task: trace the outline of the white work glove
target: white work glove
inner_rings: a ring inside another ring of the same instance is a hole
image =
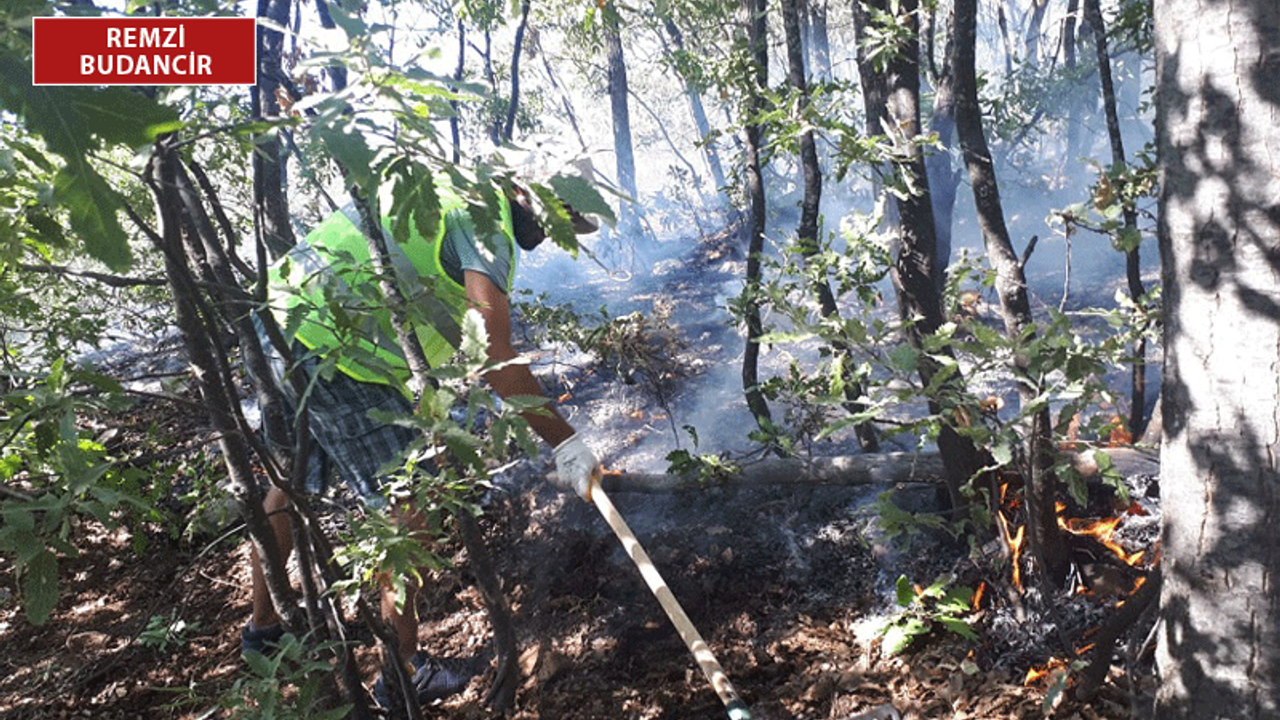
[[[589,500],[593,481],[598,481],[601,471],[600,463],[578,434],[574,434],[554,448],[554,456],[557,474],[555,484],[566,490],[571,489],[585,500]]]

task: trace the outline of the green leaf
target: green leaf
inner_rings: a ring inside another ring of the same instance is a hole
[[[896,655],[907,649],[914,641],[918,637],[928,631],[928,625],[919,619],[907,618],[898,621],[888,627],[884,634],[882,644],[882,653],[889,655]]]
[[[958,618],[944,617],[936,618],[937,622],[949,631],[970,640],[978,640],[978,635],[967,622]]]
[[[611,225],[616,225],[616,218],[611,207],[605,200],[596,187],[583,177],[572,175],[556,175],[549,179],[549,183],[559,197],[576,211],[580,213],[598,215]]]
[[[898,371],[905,373],[910,373],[916,370],[919,355],[917,351],[909,345],[902,344],[897,346],[889,352],[888,357],[891,366]]]
[[[904,575],[900,575],[896,582],[896,593],[897,603],[904,608],[910,606],[916,597],[916,592],[909,579]]]
[[[58,594],[57,557],[47,549],[37,554],[22,570],[22,588],[24,608],[28,618],[33,625],[41,625],[46,621],[56,604]]]

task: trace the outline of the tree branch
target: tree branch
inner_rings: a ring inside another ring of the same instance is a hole
[[[112,287],[122,288],[150,286],[155,287],[164,286],[167,281],[162,278],[135,278],[84,270],[74,270],[68,267],[49,264],[43,264],[37,265],[21,263],[16,267],[23,271],[85,278],[99,282]]]

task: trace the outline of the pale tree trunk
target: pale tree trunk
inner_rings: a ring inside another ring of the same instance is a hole
[[[827,0],[806,0],[808,21],[807,46],[811,60],[811,76],[822,83],[831,79],[830,41],[829,37]]]
[[[1163,262],[1165,368],[1161,462],[1163,557],[1162,627],[1157,656],[1162,681],[1157,696],[1157,717],[1167,720],[1217,718],[1244,720],[1280,717],[1280,533],[1280,370],[1280,63],[1280,5],[1273,0],[1156,0],[1154,8],[1158,84],[1157,125],[1161,171],[1159,242]]]
[[[933,67],[935,63],[928,63],[935,70],[933,111],[929,130],[937,135],[940,148],[932,150],[926,157],[926,166],[935,225],[936,247],[936,260],[933,270],[934,283],[940,296],[944,292],[951,253],[954,208],[961,177],[960,170],[952,167],[950,150],[953,146],[955,123],[954,100],[954,75],[952,64],[953,22],[948,21],[943,63],[941,68]]]
[[[711,129],[700,91],[691,81],[685,80],[685,93],[689,103],[707,164],[717,189],[728,187],[716,144],[711,137]],[[663,13],[661,19],[666,30],[677,50],[684,51],[683,33],[668,13]]]
[[[638,199],[636,175],[628,101],[628,80],[621,36],[621,20],[617,6],[611,3],[605,10],[605,41],[607,56],[607,76],[613,128],[618,186],[629,198]],[[620,229],[624,237],[631,235],[639,228],[635,203],[623,201],[620,215]]]

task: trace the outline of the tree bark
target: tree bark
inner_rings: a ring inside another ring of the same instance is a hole
[[[1127,162],[1119,121],[1105,23],[1098,0],[1083,0],[1085,12],[1094,36],[1103,97],[1103,103],[1111,149],[1113,170],[1123,170]],[[1134,437],[1140,436],[1144,429],[1146,404],[1145,395],[1146,373],[1146,338],[1141,336],[1134,343],[1131,378],[1129,430]],[[1130,248],[1124,248],[1126,259],[1126,275],[1129,293],[1132,300],[1137,303],[1145,293],[1141,277],[1139,247],[1136,243]],[[1136,206],[1121,199],[1125,234],[1139,239]]]
[[[742,306],[746,331],[746,340],[741,375],[747,404],[758,425],[767,429],[771,420],[769,408],[759,386],[758,368],[760,349],[759,338],[763,333],[760,309],[761,257],[766,229],[766,202],[764,192],[762,158],[763,129],[757,116],[766,108],[768,55],[767,36],[767,0],[743,0],[748,30],[749,59],[745,111],[745,188],[748,205],[748,248]]]
[[[1014,341],[1027,336],[1032,320],[1025,275],[1007,230],[994,167],[983,127],[975,69],[977,13],[977,0],[955,0],[954,56],[956,128],[974,196],[974,200],[989,262],[997,274],[995,282],[1007,336]],[[1055,454],[1048,405],[1028,419],[1025,428],[1026,471],[1025,488],[1028,551],[1037,563],[1044,579],[1056,587],[1064,581],[1069,565],[1067,550],[1058,527],[1055,508],[1057,481],[1052,472]],[[1040,380],[1029,375],[1029,360],[1023,352],[1015,351],[1012,363],[1023,408],[1040,393]]]
[[[686,78],[685,83],[685,93],[689,103],[707,164],[717,189],[727,187],[727,182],[716,146],[711,137],[711,129],[702,100],[701,92]],[[683,33],[669,15],[664,13],[661,18],[666,30],[677,50],[684,51]]]
[[[935,77],[933,111],[930,121],[930,131],[937,135],[941,150],[934,150],[925,158],[936,237],[936,259],[932,273],[937,292],[941,298],[945,288],[952,245],[952,232],[954,209],[961,175],[959,170],[952,167],[951,151],[955,128],[954,97],[954,75],[951,50],[954,40],[954,12],[949,17],[943,62]]]
[[[806,262],[821,251],[820,206],[823,180],[812,128],[800,132],[798,142],[804,190],[797,236],[797,243]],[[783,0],[782,6],[789,72],[789,81],[796,94],[796,116],[803,127],[807,124],[809,97],[808,83],[806,77],[800,15],[802,0]],[[825,318],[839,318],[837,302],[828,282],[824,278],[813,281],[813,290],[818,299],[821,315]],[[853,363],[845,361],[842,365],[850,371],[846,375],[845,406],[851,414],[862,413],[866,408],[859,400],[863,393],[862,385],[852,376]],[[873,452],[879,449],[878,436],[873,426],[869,422],[860,424],[854,429],[860,445],[864,451]],[[832,348],[837,357],[848,359],[851,354],[847,344],[833,341]]]
[[[1252,720],[1280,717],[1280,544],[1280,411],[1277,351],[1280,346],[1280,74],[1280,6],[1272,0],[1157,0],[1154,4],[1160,184],[1158,237],[1162,261],[1164,326],[1163,441],[1161,446],[1163,547],[1162,629],[1156,656],[1161,678],[1156,715],[1162,720],[1221,718]]]
[[[458,100],[449,100],[452,113],[449,119],[452,153],[452,162],[456,164],[460,162],[461,156],[461,118],[460,113],[461,105]],[[458,45],[458,53],[453,78],[456,85],[460,86],[465,76],[466,46],[466,26],[464,20],[459,19],[457,23]]]
[[[524,36],[527,28],[530,5],[530,0],[524,0],[521,4],[521,18],[515,34],[511,65],[511,88],[506,117],[502,132],[502,140],[509,143],[513,137],[515,121],[518,110],[520,98],[520,60],[522,53]]]
[[[605,41],[607,56],[607,76],[613,129],[617,176],[619,188],[631,199],[638,199],[638,194],[631,125],[628,102],[629,97],[627,71],[621,36],[621,18],[616,4],[610,2],[604,10],[605,26]],[[624,237],[635,233],[640,226],[635,202],[623,201],[620,214],[620,229]]]
[[[290,221],[290,214],[285,192],[286,178],[284,168],[287,155],[283,150],[279,133],[266,133],[255,138],[252,165],[254,177],[255,209],[257,227],[272,259],[277,259],[289,251],[296,242]],[[282,62],[284,33],[260,24],[257,29],[258,57],[257,84],[251,93],[252,112],[255,119],[278,119],[282,115],[277,95],[284,73]],[[287,27],[292,0],[258,0],[258,16],[266,18],[280,27]]]
[[[889,58],[882,69],[866,57],[863,43],[859,42],[858,64],[866,99],[868,132],[881,131],[895,146],[892,170],[898,178],[898,185],[910,191],[897,197],[900,243],[890,272],[899,298],[899,315],[906,323],[908,339],[916,349],[923,347],[923,338],[941,329],[944,320],[940,297],[933,282],[937,247],[927,175],[921,146],[914,141],[920,134],[919,92],[920,88],[919,46],[917,28],[918,0],[905,0],[898,5],[899,21],[912,26],[898,53]],[[944,415],[944,407],[938,398],[928,398],[930,411],[941,418],[938,445],[944,459],[949,502],[959,516],[967,515],[965,487],[978,476],[984,464],[982,455],[969,439],[958,434]],[[889,13],[889,0],[872,0],[854,7],[859,40],[866,38],[870,27],[869,6]],[[918,371],[925,385],[930,385],[942,366],[923,351],[918,358]],[[963,378],[957,373],[944,383],[943,395],[963,395]]]

